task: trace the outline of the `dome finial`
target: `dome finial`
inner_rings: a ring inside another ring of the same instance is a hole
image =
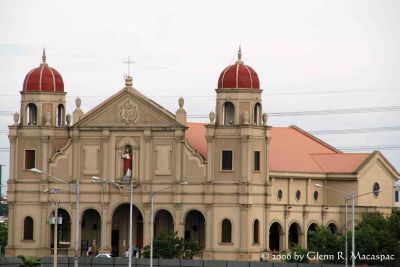
[[[237,52],[238,60],[235,62],[238,64],[242,64],[243,63],[242,58],[241,44],[240,46],[239,44],[238,54]]]
[[[46,57],[45,48],[43,48],[42,59],[41,67],[42,66],[47,66]]]
[[[45,48],[43,48],[42,61],[42,63],[46,63],[46,57]]]

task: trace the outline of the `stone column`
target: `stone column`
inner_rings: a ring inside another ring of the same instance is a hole
[[[39,231],[39,235],[36,235],[36,239],[40,240],[39,241],[40,250],[44,252],[46,247],[50,247],[47,243],[49,240],[47,233],[48,219],[48,214],[49,204],[47,203],[41,203],[41,211]],[[44,256],[46,255],[41,255]]]
[[[182,181],[182,175],[183,157],[183,147],[182,143],[184,142],[183,134],[184,134],[183,130],[175,130],[175,142],[176,140],[175,147],[175,181],[178,183]]]
[[[264,212],[264,223],[263,225],[260,221],[260,229],[264,224],[264,248],[268,250],[270,249],[269,246],[269,234],[270,230],[269,217],[269,212],[270,206],[268,203],[265,207]]]
[[[151,236],[150,238],[151,232],[151,208],[149,203],[146,203],[144,206],[143,224],[143,245],[145,246],[150,244]]]
[[[210,259],[212,258],[213,244],[214,237],[213,234],[213,225],[214,219],[213,208],[212,204],[207,204],[209,205],[206,205],[206,222],[205,232],[206,230],[205,237],[205,252],[207,252],[209,260]]]
[[[10,223],[12,224],[8,224],[8,237],[6,251],[6,256],[14,256],[15,252],[14,250],[15,240],[15,234],[16,232],[15,227],[15,223]],[[9,220],[10,221],[15,222],[15,208],[16,206],[14,202],[9,202],[8,204],[9,214],[8,212]]]
[[[72,140],[73,144],[72,149],[73,158],[72,171],[72,178],[73,182],[77,182],[75,181],[78,180],[80,175],[80,155],[79,136],[79,130],[75,129],[74,128],[72,135]]]
[[[12,136],[10,131],[9,139],[10,143],[10,162],[9,160],[10,167],[9,171],[10,175],[8,182],[8,183],[12,183],[14,182],[17,175],[17,162],[18,162],[17,158],[17,154],[16,152],[18,148],[17,143],[17,136]]]
[[[184,230],[181,223],[182,219],[182,211],[181,204],[175,204],[175,213],[174,228],[174,232],[177,232],[179,237],[184,237]]]
[[[104,232],[104,237],[101,233],[101,248],[102,248],[107,252],[111,251],[111,226],[111,222],[108,221],[108,204],[106,201],[103,205],[102,203],[102,211],[101,226],[101,230],[103,234]]]
[[[248,236],[247,217],[248,205],[244,204],[242,205],[240,205],[240,222],[239,226],[240,228],[239,245],[239,249],[241,253],[241,254],[244,253],[246,252],[248,248],[247,243]],[[244,255],[241,255],[240,258],[240,259],[244,259]],[[233,235],[232,235],[233,237],[235,236]]]
[[[307,245],[308,235],[307,237],[308,232],[307,223],[309,215],[309,212],[307,210],[307,205],[304,205],[303,208],[303,223],[302,240],[302,246],[303,248],[307,248],[308,247]]]
[[[207,147],[208,151],[207,149],[207,182],[212,182],[214,178],[214,153],[219,153],[218,151],[214,151],[214,134],[213,136],[214,129],[207,129],[207,133],[208,132],[213,135],[206,135]]]
[[[45,172],[43,173],[42,174],[42,180],[47,180],[48,178],[47,174],[44,173],[49,173],[48,164],[48,155],[50,151],[48,150],[50,136],[42,136],[41,140],[42,154],[42,165],[41,169]],[[57,174],[53,174],[56,176],[57,176]]]
[[[150,181],[151,167],[151,152],[152,154],[151,147],[151,131],[149,130],[145,130],[144,133],[145,150],[144,153],[145,168],[144,171],[144,178],[145,182],[149,182]]]
[[[284,215],[283,232],[283,237],[282,250],[287,251],[289,247],[288,245],[289,239],[288,235],[289,233],[288,225],[287,224],[288,218],[290,214],[290,212],[287,208],[287,206],[284,206]]]
[[[240,170],[240,182],[244,182],[244,183],[248,182],[249,164],[249,155],[248,157],[249,151],[249,136],[246,134],[241,136],[241,149],[240,166],[236,166],[234,167],[238,169],[236,170]],[[234,155],[235,158],[239,156],[240,155]]]
[[[110,161],[111,163],[109,146],[110,136],[110,131],[108,130],[103,130],[102,135],[102,147],[103,145],[102,157],[103,161],[102,165],[102,178],[106,179],[110,179]]]
[[[72,256],[74,254],[74,250],[75,234],[75,227],[79,227],[78,246],[78,250],[80,254],[81,247],[81,243],[79,242],[81,239],[82,231],[81,227],[82,219],[82,214],[80,214],[80,218],[79,223],[80,224],[76,225],[76,210],[77,206],[76,205],[75,198],[73,198],[71,204],[70,220],[71,222],[71,234],[70,232],[71,240],[71,244],[69,250]],[[71,195],[75,193],[71,191]]]

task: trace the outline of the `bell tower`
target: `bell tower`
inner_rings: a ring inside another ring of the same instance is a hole
[[[266,178],[268,169],[267,162],[268,139],[270,133],[270,129],[267,125],[267,114],[262,112],[262,102],[260,85],[257,73],[250,66],[243,64],[241,47],[239,47],[235,64],[229,66],[224,69],[219,76],[215,112],[210,113],[210,122],[207,128],[206,138],[208,143],[208,162],[209,166],[208,179],[216,181],[233,181],[247,183],[254,181],[261,181]]]
[[[21,93],[21,107],[20,111],[21,119],[21,125],[25,127],[38,127],[42,126],[53,127],[63,127],[66,125],[65,112],[65,96],[63,79],[62,78],[58,71],[50,67],[46,61],[45,49],[43,49],[42,62],[39,67],[33,69],[26,75]]]

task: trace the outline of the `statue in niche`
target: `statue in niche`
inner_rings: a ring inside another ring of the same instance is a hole
[[[132,148],[128,145],[126,145],[124,150],[124,154],[122,154],[123,164],[123,173],[122,182],[127,182],[129,183],[132,177]]]

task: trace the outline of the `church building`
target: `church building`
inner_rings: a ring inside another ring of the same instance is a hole
[[[390,213],[394,203],[393,184],[400,176],[396,170],[379,151],[368,153],[344,153],[296,126],[274,127],[270,125],[262,100],[262,91],[257,72],[244,63],[240,49],[236,62],[222,70],[217,83],[215,109],[209,113],[209,121],[204,123],[188,123],[183,98],[179,98],[176,112],[172,113],[144,95],[133,84],[131,76],[127,76],[123,88],[91,110],[84,113],[79,97],[72,115],[66,113],[66,89],[61,75],[57,70],[49,66],[44,51],[40,66],[31,70],[26,76],[22,86],[20,111],[14,114],[14,123],[9,126],[10,156],[10,171],[8,183],[9,221],[7,255],[25,255],[40,256],[51,255],[54,246],[53,213],[58,202],[58,213],[62,220],[59,226],[57,245],[59,254],[74,255],[75,229],[79,229],[79,254],[84,255],[89,246],[98,250],[123,256],[129,245],[129,210],[130,192],[114,185],[133,185],[133,246],[144,247],[150,243],[151,223],[151,196],[154,191],[154,235],[167,231],[176,231],[179,236],[199,242],[203,249],[201,257],[207,259],[259,260],[261,251],[285,252],[296,244],[306,248],[309,233],[322,224],[338,235],[345,233],[345,196],[331,188],[357,195],[372,192],[356,199],[356,220],[360,220],[362,214],[368,212]],[[79,206],[74,188],[78,181],[80,190]],[[59,189],[58,194],[48,194],[53,189]],[[349,215],[348,228],[352,221]],[[79,224],[75,222],[79,213]],[[56,181],[52,176],[65,182]]]

